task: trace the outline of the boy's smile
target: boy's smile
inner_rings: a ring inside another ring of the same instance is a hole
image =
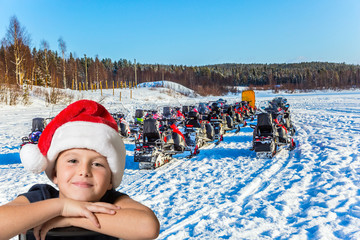
[[[79,187],[82,188],[89,188],[93,186],[92,184],[85,182],[78,181],[76,182],[72,182],[73,185],[74,183],[74,185]]]
[[[59,198],[69,198],[81,201],[99,201],[106,191],[112,188],[111,179],[111,170],[105,157],[95,151],[86,149],[71,149],[60,153],[57,160],[53,179],[54,183],[58,185],[59,189]]]

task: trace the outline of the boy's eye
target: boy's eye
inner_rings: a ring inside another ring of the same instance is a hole
[[[96,167],[103,167],[103,165],[101,163],[95,162],[92,164]]]
[[[68,160],[68,163],[76,163],[78,161],[75,159],[72,159]]]

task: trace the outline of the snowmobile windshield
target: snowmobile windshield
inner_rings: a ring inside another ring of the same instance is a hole
[[[144,117],[144,111],[141,109],[137,109],[135,112],[135,118],[140,118]]]
[[[170,116],[171,114],[171,108],[169,107],[164,107],[163,110],[163,115],[166,116]]]
[[[32,121],[32,132],[40,131],[41,133],[44,129],[44,118],[34,118]]]

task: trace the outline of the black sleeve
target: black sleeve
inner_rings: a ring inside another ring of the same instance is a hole
[[[110,190],[109,189],[101,199],[100,201],[102,202],[113,203],[120,197],[126,195],[126,194],[119,192],[113,189]]]
[[[55,188],[50,185],[46,184],[37,184],[33,186],[32,186],[27,193],[20,194],[19,196],[25,196],[30,202],[31,203],[40,201],[52,198],[56,198],[59,197],[59,193]]]

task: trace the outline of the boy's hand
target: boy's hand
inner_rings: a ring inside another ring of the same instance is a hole
[[[65,217],[56,217],[46,222],[41,225],[34,228],[33,231],[34,237],[35,235],[36,240],[45,240],[46,234],[47,234],[49,230],[56,228],[65,227],[69,227],[71,226],[67,218]]]
[[[97,218],[94,213],[115,214],[117,209],[118,210],[120,209],[120,207],[113,204],[102,202],[83,202],[70,199],[66,198],[63,202],[62,213],[61,211],[61,216],[66,217],[84,217],[89,219],[96,227],[100,228],[100,225]]]

